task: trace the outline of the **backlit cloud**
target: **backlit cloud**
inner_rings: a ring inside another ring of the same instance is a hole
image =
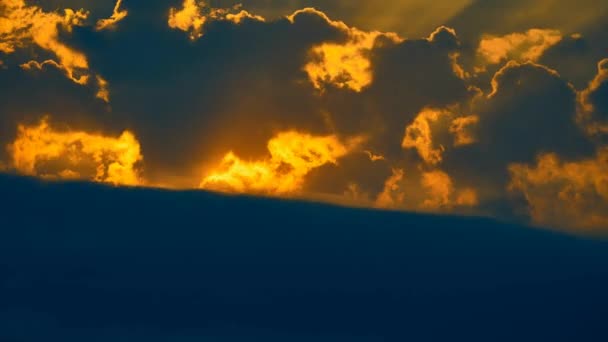
[[[122,0],[117,0],[114,8],[111,17],[105,19],[101,19],[97,21],[96,30],[100,30],[113,29],[116,25],[120,21],[127,17],[129,11],[121,9]]]
[[[39,7],[27,5],[24,0],[5,0],[1,5],[3,14],[0,18],[0,51],[7,53],[13,53],[19,48],[23,48],[30,44],[34,44],[41,48],[54,54],[57,60],[52,63],[65,71],[67,76],[75,82],[81,84],[85,84],[89,78],[88,71],[89,67],[87,57],[82,53],[71,48],[59,40],[59,28],[63,29],[69,32],[76,26],[81,26],[89,13],[82,9],[78,10],[66,9],[62,13],[56,12],[44,12]]]
[[[441,116],[448,115],[446,112],[432,109],[426,109],[420,112],[412,124],[406,127],[405,134],[402,144],[402,148],[415,148],[422,159],[427,163],[433,165],[438,164],[442,159],[442,154],[444,150],[444,147],[440,145],[436,147],[433,141],[431,125],[439,120]]]
[[[337,0],[281,3],[251,0],[242,7],[232,0],[122,1],[53,0],[49,1],[0,0],[0,144],[0,164],[8,171],[49,178],[75,178],[117,184],[204,189],[222,192],[304,198],[357,206],[441,213],[484,215],[572,229],[602,228],[604,204],[602,176],[608,128],[608,79],[605,49],[597,48],[606,41],[606,25],[594,14],[566,26],[563,11],[530,14],[520,9],[543,9],[539,2],[487,0],[504,6],[510,18],[501,19],[493,7],[466,0],[431,4],[416,0],[382,6]],[[403,22],[383,25],[374,13],[382,13],[384,18],[398,18]],[[416,9],[415,14],[396,16],[402,8]],[[48,112],[53,119],[40,120]],[[560,213],[564,219],[550,219]]]
[[[205,1],[189,0],[184,0],[181,8],[171,8],[169,12],[168,26],[172,28],[181,30],[189,33],[191,40],[199,39],[204,33],[204,27],[209,21],[218,20],[227,20],[238,24],[243,20],[247,18],[252,20],[265,21],[263,17],[249,13],[245,10],[239,10],[239,4],[231,8],[214,8],[208,5]]]
[[[345,43],[326,43],[313,47],[310,53],[310,62],[303,67],[315,88],[321,90],[329,84],[342,88],[346,88],[359,92],[371,83],[373,78],[369,56],[377,38],[381,36],[398,43],[402,40],[396,33],[384,33],[376,31],[366,32],[353,27],[349,27],[343,22],[331,20],[323,13],[311,8],[302,10],[295,12],[290,18],[302,13],[315,13],[322,17],[331,25],[343,31],[347,37]]]
[[[579,93],[580,108],[579,115],[579,119],[586,129],[589,134],[593,136],[608,136],[608,58],[599,62],[597,74],[589,84],[588,87]]]
[[[477,52],[485,64],[497,64],[509,60],[515,60],[523,62],[528,61],[537,61],[548,48],[558,43],[562,40],[562,35],[560,31],[548,29],[531,29],[522,33],[513,33],[502,36],[486,35],[481,38]]]
[[[54,67],[64,71],[66,76],[75,83],[86,86],[92,79],[93,83],[100,78],[92,78],[93,74],[90,70],[88,58],[84,53],[73,48],[61,41],[60,34],[64,31],[70,34],[75,27],[84,26],[90,13],[83,9],[76,10],[65,8],[62,13],[58,11],[52,12],[45,12],[40,7],[33,5],[28,5],[25,0],[4,0],[0,5],[0,52],[11,55],[20,49],[28,49],[29,46],[33,45],[52,54],[54,58],[24,61],[20,66],[26,70],[33,71],[41,71],[46,66]],[[108,96],[100,96],[101,99],[106,100]],[[103,87],[107,90],[107,82]],[[117,6],[121,5],[119,0]]]
[[[528,203],[531,216],[536,224],[541,225],[568,228],[576,227],[589,230],[604,229],[608,224],[608,148],[601,148],[594,158],[568,162],[563,161],[555,154],[544,154],[538,157],[536,165],[514,164],[509,167],[511,178],[509,189],[514,192],[519,192],[524,195]]]
[[[454,146],[463,146],[472,144],[476,142],[476,139],[473,132],[472,133],[473,129],[479,121],[479,117],[474,115],[465,116],[457,117],[453,119],[450,128],[450,132],[454,134]]]
[[[79,131],[59,131],[51,127],[47,118],[35,125],[29,126],[22,125],[18,126],[18,134],[16,140],[8,147],[12,162],[11,166],[21,173],[50,178],[68,178],[87,179],[119,185],[138,185],[142,183],[136,165],[142,161],[139,142],[131,132],[125,131],[118,137],[111,137]]]
[[[358,145],[358,138],[347,143],[343,143],[335,136],[312,136],[308,134],[291,131],[280,133],[268,142],[268,150],[271,156],[265,160],[255,161],[244,161],[231,152],[225,155],[217,169],[206,175],[200,185],[201,188],[221,191],[278,194],[286,194],[301,191],[306,176],[311,170],[329,163],[337,163],[339,158],[343,157]]]

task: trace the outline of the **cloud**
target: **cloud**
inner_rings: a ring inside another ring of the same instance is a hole
[[[346,88],[359,92],[372,83],[373,76],[371,70],[371,63],[369,59],[369,55],[377,38],[381,36],[396,43],[403,41],[396,33],[384,33],[376,31],[365,32],[354,27],[349,27],[343,22],[331,20],[323,13],[311,8],[296,11],[289,19],[300,13],[313,13],[322,17],[331,25],[344,32],[347,37],[346,43],[324,43],[314,47],[310,50],[311,60],[304,67],[314,87],[320,90],[324,89],[326,84],[330,84],[340,88]]]
[[[375,205],[381,208],[397,208],[401,206],[405,199],[406,194],[401,188],[400,184],[403,180],[405,175],[403,169],[392,169],[392,175],[388,178],[384,184],[384,188],[377,198]]]
[[[190,33],[191,39],[199,38],[202,34],[202,28],[208,18],[201,13],[201,9],[195,0],[184,0],[183,4],[181,9],[172,8],[170,9],[168,23],[169,27],[182,30]]]
[[[513,164],[509,166],[511,181],[509,187],[509,191],[522,193],[528,202],[530,214],[535,224],[547,226],[590,230],[605,229],[608,225],[608,148],[604,147],[599,150],[594,158],[585,159],[574,161],[562,161],[558,155],[553,153],[540,155],[535,165]]]
[[[589,84],[588,87],[579,93],[580,108],[579,109],[579,119],[585,127],[588,133],[592,136],[605,138],[608,134],[608,59],[603,59],[598,63],[597,70],[597,74]]]
[[[559,30],[543,29],[531,29],[523,33],[513,33],[502,36],[486,35],[482,37],[477,50],[478,55],[484,64],[497,64],[509,60],[514,60],[522,62],[530,61],[535,62],[542,56],[545,51],[562,40],[562,35]]]
[[[453,191],[453,186],[451,178],[443,171],[437,170],[423,173],[421,183],[427,193],[429,198],[422,203],[422,208],[436,210],[450,205],[450,196]]]
[[[441,166],[461,188],[472,188],[476,190],[477,207],[487,214],[510,218],[521,218],[523,203],[514,192],[507,191],[511,178],[508,167],[513,164],[526,164],[533,163],[539,154],[554,153],[566,160],[591,157],[595,150],[594,144],[587,136],[577,121],[577,91],[555,71],[544,66],[529,62],[519,63],[511,61],[497,71],[492,80],[492,89],[485,95],[472,98],[470,103],[465,105],[466,113],[475,113],[476,123],[469,127],[469,132],[475,139],[475,143],[448,148],[444,151]]]
[[[405,133],[402,144],[402,147],[406,149],[411,148],[415,148],[420,156],[427,164],[434,165],[441,162],[444,149],[442,145],[435,147],[433,140],[431,128],[431,124],[439,120],[441,116],[450,115],[442,111],[430,109],[426,109],[420,112],[412,124],[406,127]]]
[[[48,124],[49,136],[78,132],[99,138],[112,152],[125,129],[132,134],[141,158],[132,164],[139,184],[177,188],[196,188],[323,200],[352,205],[433,212],[468,213],[522,218],[518,213],[529,208],[523,191],[509,190],[511,165],[526,165],[531,171],[538,157],[553,153],[562,164],[593,160],[595,151],[604,144],[602,136],[589,131],[604,122],[604,68],[597,72],[594,46],[602,37],[584,29],[578,37],[559,25],[538,24],[471,31],[469,26],[439,26],[422,39],[383,31],[381,27],[361,26],[347,14],[329,17],[341,4],[319,3],[324,10],[308,8],[269,15],[260,2],[248,2],[246,9],[228,0],[211,3],[196,1],[105,2],[73,0],[54,0],[27,7],[33,13],[56,18],[54,40],[85,59],[87,68],[74,68],[74,76],[88,77],[81,85],[70,78],[59,55],[36,44],[30,31],[33,24],[10,32],[12,51],[1,55],[0,86],[9,90],[0,94],[0,145],[12,145],[23,136],[17,127],[36,129],[47,112],[52,116],[54,125]],[[82,141],[63,143],[56,137],[53,144],[81,156],[82,163],[75,163],[68,152],[52,157],[45,153],[33,161],[35,175],[108,181],[108,166],[119,159],[95,161],[94,154],[81,152]],[[66,29],[65,14],[54,9],[84,6],[86,17]],[[115,31],[95,25],[128,12]],[[14,168],[12,150],[1,149],[0,158],[8,168]],[[485,55],[499,62],[491,65],[478,51],[478,42],[485,40]],[[486,71],[473,69],[481,58]],[[356,148],[348,137],[360,137]],[[103,164],[104,174],[98,177],[98,166]],[[530,27],[556,27],[531,31]],[[569,52],[562,60],[560,51]]]
[[[344,144],[335,136],[314,136],[293,131],[280,133],[268,142],[268,150],[271,156],[265,160],[249,162],[241,160],[232,152],[227,153],[218,167],[205,176],[200,185],[201,188],[221,191],[277,194],[287,194],[301,191],[306,176],[311,170],[322,166],[328,163],[334,164],[359,144],[356,139]]]
[[[374,149],[381,152],[388,158],[395,158],[403,153],[402,146],[404,135],[404,127],[413,123],[423,108],[445,108],[466,100],[470,95],[470,90],[465,80],[454,72],[452,54],[460,50],[460,43],[454,30],[444,27],[440,27],[424,39],[406,40],[399,43],[384,39],[379,39],[371,53],[372,69],[374,81],[362,96],[370,102],[361,104],[353,110],[367,116],[374,117],[380,115],[377,125],[374,129],[378,130],[377,139],[372,138],[371,144]],[[352,112],[344,115],[344,121],[353,121]],[[360,112],[367,108],[370,112]]]
[[[169,27],[187,32],[192,40],[198,39],[203,36],[204,27],[209,21],[216,20],[225,20],[233,22],[237,24],[241,23],[244,19],[248,19],[262,21],[266,21],[263,17],[251,14],[244,10],[238,11],[240,6],[236,5],[228,9],[210,7],[206,2],[193,0],[184,0],[181,9],[174,8],[170,8],[168,22]]]
[[[450,212],[454,210],[458,210],[463,211],[463,209],[473,207],[479,204],[477,192],[474,188],[461,188],[456,186],[453,180],[448,173],[439,169],[435,169],[419,172],[410,172],[407,179],[405,170],[401,169],[393,169],[391,176],[386,179],[382,192],[378,195],[374,204],[377,208],[402,209],[431,212]]]
[[[92,75],[86,54],[71,47],[61,41],[60,34],[64,31],[70,34],[75,27],[83,26],[89,15],[84,9],[75,10],[67,8],[62,13],[56,12],[46,12],[39,7],[26,4],[25,0],[6,0],[0,7],[3,13],[0,19],[0,52],[7,54],[13,54],[19,49],[25,49],[32,45],[51,53],[56,59],[47,59],[43,61],[30,60],[20,65],[26,70],[41,70],[46,66],[52,66],[64,71],[66,76],[75,83],[82,85],[88,84]]]
[[[81,178],[120,185],[135,185],[142,184],[136,167],[142,160],[139,143],[132,132],[126,131],[116,138],[79,131],[59,131],[51,127],[46,118],[36,125],[30,126],[19,125],[17,138],[8,148],[11,155],[11,167],[22,173],[29,175],[35,175],[47,178]]]
[[[65,9],[63,14],[55,12],[45,12],[36,6],[28,6],[24,0],[10,0],[1,4],[4,15],[0,18],[0,35],[1,39],[0,50],[5,53],[14,53],[16,49],[21,48],[32,43],[45,50],[52,52],[58,59],[54,64],[65,71],[67,76],[76,83],[83,84],[87,82],[88,78],[86,74],[89,68],[87,58],[84,54],[73,49],[59,41],[59,28],[70,31],[76,26],[83,25],[83,21],[87,18],[88,13],[82,9],[75,11],[71,9]]]
[[[492,144],[492,151],[499,154],[499,158],[507,161],[532,161],[540,151],[553,151],[569,157],[581,155],[592,151],[591,143],[587,140],[576,121],[576,90],[555,71],[544,66],[528,62],[522,64],[512,61],[496,73],[492,81],[492,91],[484,102],[479,104],[479,127],[480,140]]]
[[[476,115],[465,116],[457,117],[453,119],[450,128],[450,132],[454,134],[454,146],[464,146],[476,143],[476,139],[472,131],[471,127],[474,127],[479,121],[479,117]]]
[[[120,10],[122,0],[117,0],[112,14],[110,18],[102,19],[98,20],[96,26],[96,30],[100,31],[101,30],[114,29],[118,22],[124,19],[128,14],[128,10]]]
[[[415,149],[422,160],[428,165],[434,166],[442,162],[446,148],[449,148],[447,137],[451,135],[450,142],[452,146],[456,148],[476,143],[475,131],[480,118],[476,115],[467,115],[457,116],[458,107],[441,109],[433,108],[423,108],[411,124],[406,127],[402,143],[403,149]]]
[[[475,0],[467,8],[451,18],[447,24],[457,29],[467,41],[473,42],[485,34],[504,35],[515,32],[523,32],[531,28],[552,28],[568,33],[583,32],[596,22],[601,22],[605,17],[608,6],[604,0],[581,0],[576,2],[560,0],[513,0],[509,1],[497,0]]]

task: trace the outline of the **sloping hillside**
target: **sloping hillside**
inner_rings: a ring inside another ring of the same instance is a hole
[[[0,175],[0,342],[45,341],[173,341],[608,341],[608,242],[503,224],[487,219],[430,216],[354,209],[299,202],[224,196],[202,192],[172,192],[143,189],[114,188],[82,183],[44,183],[32,179]]]

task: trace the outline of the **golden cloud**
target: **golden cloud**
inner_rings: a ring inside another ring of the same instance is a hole
[[[540,155],[535,166],[531,166],[524,164],[513,164],[508,167],[512,178],[508,189],[515,193],[520,193],[524,195],[529,205],[529,211],[534,223],[538,224],[564,228],[597,229],[608,228],[608,147],[599,150],[595,158],[571,162],[562,162],[558,155],[552,153]]]
[[[310,61],[304,66],[304,70],[308,75],[310,81],[316,89],[323,90],[325,85],[330,84],[340,88],[346,88],[358,92],[372,83],[371,63],[369,59],[369,55],[377,38],[381,36],[395,42],[403,41],[396,33],[385,33],[377,31],[366,32],[347,25],[343,22],[331,20],[325,13],[312,8],[308,8],[297,11],[288,18],[293,22],[295,16],[301,13],[313,13],[324,19],[332,26],[344,32],[348,37],[345,43],[324,43],[313,47],[310,52]]]
[[[405,174],[404,170],[400,168],[394,168],[391,175],[385,182],[383,190],[378,196],[375,202],[375,207],[391,209],[399,209],[418,210],[432,212],[441,212],[450,211],[457,207],[461,208],[468,207],[474,207],[479,203],[477,193],[474,188],[464,188],[460,190],[456,189],[449,174],[439,169],[424,171],[420,174],[419,184],[416,184],[417,179],[412,179],[413,182],[406,183]]]
[[[521,63],[514,60],[510,60],[496,72],[492,78],[491,83],[491,91],[486,97],[489,99],[495,96],[499,92],[500,88],[500,84],[499,80],[505,76],[509,71],[511,69],[519,67],[523,65],[533,66],[533,67],[542,69],[546,72],[555,76],[558,78],[561,78],[558,72],[544,65],[535,63],[530,61],[525,62]]]
[[[237,13],[228,13],[224,16],[225,20],[230,21],[237,24],[240,24],[243,20],[248,19],[264,22],[265,18],[261,16],[252,14],[245,10],[241,10]]]
[[[181,9],[171,8],[169,14],[168,25],[172,28],[181,30],[190,33],[190,39],[196,39],[202,36],[202,28],[208,18],[201,13],[201,8],[195,0],[184,0]]]
[[[427,193],[427,197],[422,203],[420,207],[422,210],[437,211],[451,211],[455,206],[466,207],[472,207],[478,204],[477,192],[471,188],[465,188],[457,192],[451,178],[447,173],[441,170],[433,170],[422,174],[421,184]]]
[[[458,117],[453,119],[450,127],[450,131],[454,136],[454,146],[464,146],[472,144],[476,142],[476,139],[472,131],[472,128],[479,123],[479,117],[475,115],[471,115],[469,116]]]
[[[450,176],[445,172],[438,170],[426,172],[422,174],[421,184],[427,193],[428,197],[421,205],[423,209],[436,210],[449,207],[451,205],[450,201],[450,197],[453,191],[453,185]]]
[[[41,62],[32,60],[20,65],[26,70],[40,70],[45,66],[49,65],[64,71],[67,77],[77,84],[84,85],[88,83],[91,75],[88,60],[85,54],[66,45],[59,40],[59,32],[60,28],[70,33],[75,26],[83,26],[89,13],[83,9],[76,10],[64,9],[63,13],[55,12],[45,12],[39,7],[26,4],[25,0],[4,0],[0,6],[4,13],[0,17],[0,51],[8,54],[13,53],[19,48],[24,48],[33,43],[40,48],[54,54],[58,60],[46,60]],[[104,86],[107,93],[107,81]]]
[[[425,108],[418,114],[413,123],[407,126],[405,130],[405,134],[402,143],[402,147],[405,149],[416,149],[421,158],[427,163],[431,165],[436,165],[442,161],[442,155],[445,149],[440,144],[437,148],[434,145],[431,125],[439,120],[443,116],[447,116],[451,115],[448,111],[429,108]]]
[[[397,208],[403,205],[405,198],[405,193],[402,188],[400,184],[404,179],[404,170],[402,169],[395,168],[392,170],[392,174],[385,182],[383,190],[376,199],[375,206],[381,208]]]
[[[595,114],[596,109],[591,100],[590,96],[599,89],[601,85],[608,81],[608,58],[601,60],[598,64],[598,70],[596,75],[586,88],[578,93],[578,97],[579,107],[577,115],[577,119],[579,122],[585,129],[589,135],[593,136],[605,134],[608,134],[608,122],[599,120],[598,119]]]
[[[481,59],[483,65],[496,64],[509,60],[514,60],[522,62],[529,61],[535,62],[540,58],[547,49],[561,41],[563,37],[559,30],[545,29],[531,29],[523,33],[512,33],[504,36],[484,35],[481,40],[477,52],[478,55]]]
[[[95,28],[99,31],[109,29],[113,29],[119,21],[123,20],[128,15],[128,11],[120,9],[123,0],[117,0],[117,1],[114,7],[113,12],[110,18],[98,20]]]
[[[270,140],[267,147],[271,157],[264,160],[256,161],[245,161],[241,159],[232,152],[227,153],[217,168],[206,175],[200,184],[200,188],[225,192],[246,193],[259,193],[277,195],[292,194],[301,191],[306,175],[312,170],[329,163],[337,164],[338,159],[350,153],[361,142],[360,138],[356,138],[344,143],[335,135],[325,136],[314,136],[294,131],[288,131],[279,134]]]
[[[240,10],[240,5],[233,6],[232,8],[216,8],[210,7],[205,1],[188,0],[184,0],[181,9],[174,8],[170,8],[168,23],[169,27],[181,30],[189,33],[190,39],[195,40],[203,36],[204,27],[209,21],[218,20],[224,20],[233,22],[237,24],[241,23],[245,18],[260,21],[266,21],[263,17],[252,14],[244,10]]]
[[[59,41],[59,26],[69,32],[76,26],[81,26],[89,14],[82,9],[75,11],[71,9],[65,9],[63,14],[55,12],[45,12],[37,6],[27,6],[24,0],[5,0],[3,5],[4,13],[0,20],[0,37],[2,42],[0,50],[5,53],[13,53],[15,49],[24,46],[31,41],[41,48],[55,54],[58,59],[56,65],[65,70],[67,76],[75,82],[84,85],[87,81],[88,62],[85,55],[67,46]]]
[[[44,118],[36,125],[29,126],[19,125],[17,139],[7,147],[12,160],[12,167],[20,173],[48,178],[73,178],[86,179],[118,185],[138,185],[143,183],[135,166],[143,160],[140,150],[140,145],[133,133],[125,131],[118,138],[78,131],[59,131],[52,128],[48,122],[48,118]]]

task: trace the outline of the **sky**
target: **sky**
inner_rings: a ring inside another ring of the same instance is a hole
[[[82,179],[114,185],[207,190],[230,193],[306,199],[360,207],[433,213],[486,216],[578,233],[605,233],[608,229],[608,2],[596,0],[481,0],[435,1],[289,0],[210,1],[0,0],[0,171],[52,179]]]

